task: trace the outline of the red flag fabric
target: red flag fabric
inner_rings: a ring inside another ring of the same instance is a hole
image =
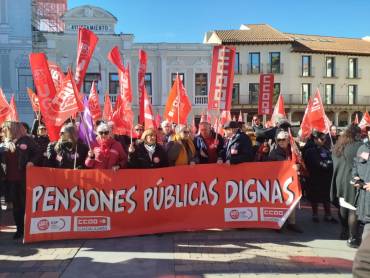
[[[213,57],[211,75],[210,84],[210,88],[208,102],[208,111],[215,110],[221,111],[224,110],[231,110],[231,103],[233,86],[234,74],[235,48],[222,45],[220,46],[215,46],[213,49]]]
[[[8,116],[11,112],[11,109],[1,88],[0,89],[0,124],[1,124],[6,120]]]
[[[103,120],[108,121],[110,121],[112,117],[113,110],[111,101],[108,92],[106,92],[104,100],[104,102],[103,117],[102,115]]]
[[[284,119],[288,118],[286,116],[284,104],[284,99],[282,95],[280,94],[279,96],[273,112],[271,117],[271,121],[274,127],[277,123],[280,119],[284,118]]]
[[[174,122],[180,124],[187,124],[187,117],[191,110],[191,103],[184,87],[181,80],[178,75],[177,75],[170,92],[168,98],[164,113],[164,118],[170,122]]]
[[[156,125],[158,128],[160,126],[162,121],[161,118],[160,114],[158,112],[155,119]]]
[[[243,122],[242,112],[240,111],[238,119],[238,122]]]
[[[37,92],[38,97],[40,106],[40,110],[43,117],[44,122],[46,126],[50,140],[54,141],[58,140],[59,136],[60,126],[55,125],[56,112],[52,108],[52,101],[56,95],[56,91],[53,80],[50,73],[45,53],[30,53],[30,62],[33,78]]]
[[[78,33],[78,38],[76,66],[75,78],[78,91],[80,91],[89,64],[95,48],[99,40],[97,36],[91,31],[85,28],[80,27]]]
[[[147,94],[145,87],[144,88],[144,93],[143,97],[144,101],[144,125],[145,129],[152,128],[157,128],[156,125],[153,112],[152,106]]]
[[[61,90],[63,84],[63,80],[65,77],[64,73],[63,72],[59,66],[55,63],[51,61],[48,61],[48,65],[51,76],[53,80],[54,85],[57,92]]]
[[[8,115],[7,120],[17,122],[19,122],[19,118],[17,110],[15,101],[14,94],[13,94],[10,101],[9,105],[10,109],[10,113]]]
[[[261,74],[260,77],[259,93],[258,98],[258,114],[261,115],[270,115],[272,112],[272,102],[274,86],[274,74]]]
[[[111,49],[112,50],[108,53],[108,57],[107,55],[109,61],[122,71],[124,71],[123,61],[122,63],[122,61],[120,52],[118,46],[116,46]]]
[[[39,101],[37,96],[33,91],[32,89],[28,88],[27,87],[27,92],[29,96],[30,100],[33,110],[35,113],[39,113],[40,109]]]
[[[326,116],[319,89],[317,89],[317,90],[314,97],[312,101],[312,105],[308,112],[309,114],[309,118],[312,130],[313,129],[315,129],[323,133],[328,133],[329,131],[330,126],[328,122],[325,117],[327,117]]]
[[[352,122],[356,125],[360,124],[359,123],[359,120],[358,115],[356,112],[354,122]]]
[[[309,99],[307,104],[303,118],[301,124],[300,129],[301,137],[303,138],[307,138],[311,135],[312,129],[311,124],[309,118],[309,112],[311,109],[312,103],[311,99]]]
[[[93,82],[90,92],[88,100],[89,109],[94,122],[101,119],[102,117],[102,113],[99,101],[99,96],[97,92],[95,82]]]
[[[370,116],[368,112],[366,111],[363,116],[361,122],[360,120],[359,126],[361,129],[365,129],[366,127],[370,127]]]
[[[139,107],[139,123],[142,124],[145,122],[145,115],[144,117],[145,111],[144,95],[145,87],[145,77],[147,60],[147,56],[146,52],[141,49],[139,51],[139,61],[138,82],[138,87]]]

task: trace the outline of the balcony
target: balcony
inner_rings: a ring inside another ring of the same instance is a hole
[[[207,105],[208,103],[208,96],[195,96],[194,100],[194,104],[197,105]]]
[[[248,64],[247,67],[247,74],[253,75],[254,74],[259,75],[257,74],[263,73],[262,64],[258,65],[254,65]]]
[[[270,74],[272,73],[273,74],[283,74],[283,68],[284,64],[280,63],[281,64],[266,64],[266,72]]]
[[[347,74],[346,79],[361,79],[362,77],[362,71],[361,69],[357,69],[356,71],[351,73],[351,75],[349,71],[347,71]]]
[[[242,64],[238,64],[240,65],[235,65],[234,70],[234,74],[237,75],[241,75],[243,73],[242,68]]]
[[[311,78],[315,76],[315,68],[313,67],[310,68],[310,70],[304,72],[302,68],[303,67],[299,67],[298,71],[299,73],[299,77],[304,78]]]

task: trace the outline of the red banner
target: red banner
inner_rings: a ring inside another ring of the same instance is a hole
[[[1,88],[0,89],[0,124],[1,124],[6,120],[8,116],[11,112],[11,109]]]
[[[63,72],[59,66],[55,63],[50,61],[48,61],[48,65],[50,73],[54,83],[55,88],[57,92],[60,90],[61,90],[65,76]]]
[[[27,88],[27,92],[29,96],[30,100],[33,110],[35,113],[39,113],[40,109],[39,101],[37,95],[31,90],[33,89]]]
[[[109,170],[69,170],[33,167],[27,169],[27,194],[25,225],[25,243],[50,240],[94,238],[107,238],[178,231],[197,230],[212,228],[268,228],[277,229],[282,226],[300,199],[301,193],[296,173],[290,161],[280,162],[246,163],[231,166],[212,164],[204,165],[171,167],[159,169],[151,169],[139,170],[127,169],[116,172]]]
[[[145,77],[147,60],[147,56],[146,52],[140,49],[139,52],[139,61],[138,82],[138,87],[139,107],[139,123],[142,124],[145,122],[145,115],[144,117],[145,111],[144,95],[145,87]]]
[[[104,98],[104,102],[103,117],[102,115],[103,120],[107,121],[111,120],[113,111],[112,105],[109,94],[107,91]]]
[[[187,124],[187,117],[191,110],[191,103],[182,82],[178,75],[177,76],[169,94],[167,102],[164,113],[164,119],[168,120],[169,122],[173,122],[183,124]]]
[[[315,129],[323,133],[329,133],[330,123],[329,119],[327,119],[321,97],[319,89],[317,89],[317,90],[314,97],[313,97],[311,105],[309,110],[308,111],[308,117],[312,129]]]
[[[19,118],[15,101],[14,95],[12,95],[9,105],[10,109],[10,114],[9,112],[7,120],[9,121],[12,121],[19,122]]]
[[[82,86],[85,75],[92,56],[97,43],[99,39],[93,32],[87,29],[81,27],[80,29],[79,27],[78,38],[77,52],[76,69],[75,75],[76,85],[79,92]]]
[[[89,109],[94,122],[101,119],[102,117],[102,113],[99,101],[99,96],[96,89],[95,81],[94,81],[91,87],[91,88],[88,100]]]
[[[272,104],[274,85],[274,75],[272,74],[261,74],[260,77],[259,95],[258,98],[258,114],[261,115],[271,115],[273,111],[272,110]]]
[[[208,102],[208,110],[231,110],[231,103],[233,86],[234,74],[235,48],[224,46],[215,46],[213,50],[213,58],[211,75],[210,84],[210,88]]]

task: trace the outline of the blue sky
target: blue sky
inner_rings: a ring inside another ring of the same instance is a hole
[[[238,29],[242,23],[267,23],[281,31],[286,32],[306,34],[329,35],[343,37],[359,37],[370,36],[370,0],[364,0],[284,0],[258,0],[234,0],[185,0],[179,1],[159,0],[68,0],[68,9],[87,4],[98,6],[109,11],[118,18],[117,32],[130,33],[135,34],[135,42],[202,42],[205,31],[221,29]]]

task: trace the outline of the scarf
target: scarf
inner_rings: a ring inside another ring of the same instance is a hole
[[[156,144],[150,145],[149,145],[145,143],[144,142],[144,146],[147,151],[151,161],[153,156],[153,155],[156,149]]]
[[[16,149],[16,145],[15,144],[17,140],[15,139],[16,140],[5,139],[4,144],[3,142],[3,146],[7,149],[12,153],[14,153]]]
[[[103,139],[105,140],[99,138],[99,139],[96,140],[98,141],[100,148],[101,154],[105,157],[109,154],[111,147],[113,143],[113,139],[111,138],[107,139]]]

